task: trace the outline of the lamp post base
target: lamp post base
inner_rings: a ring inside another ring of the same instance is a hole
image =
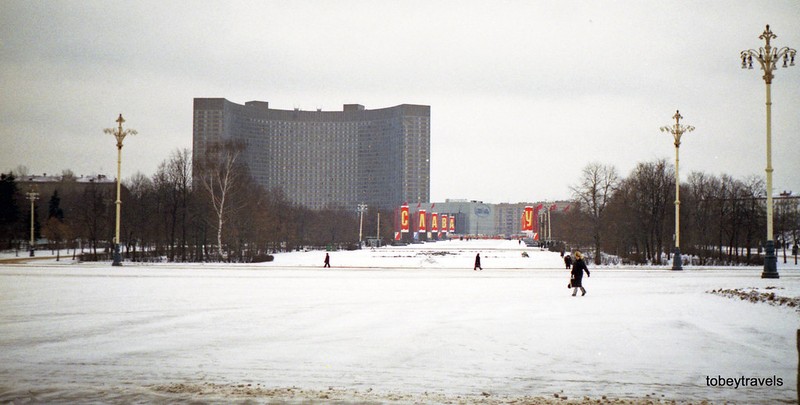
[[[676,247],[674,252],[673,259],[673,263],[672,270],[683,270],[682,265],[682,259],[680,251],[678,247]]]
[[[766,242],[765,250],[764,267],[761,278],[777,279],[779,278],[779,274],[777,270],[777,258],[775,254],[775,248],[774,241],[770,241],[772,240]]]
[[[114,249],[112,266],[122,266],[121,259],[120,248],[119,244],[115,244]]]
[[[30,252],[29,256],[31,257],[34,257],[35,256],[34,249],[32,248],[31,247]]]

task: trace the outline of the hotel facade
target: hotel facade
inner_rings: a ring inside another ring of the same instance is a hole
[[[371,208],[390,209],[404,202],[428,202],[430,197],[430,106],[404,104],[393,107],[369,110],[358,104],[345,104],[342,111],[311,111],[270,109],[268,102],[252,101],[240,105],[221,98],[194,98],[193,149],[195,159],[202,157],[210,146],[220,142],[234,141],[244,145],[241,157],[255,180],[269,190],[281,189],[290,201],[311,209],[354,209],[362,202]]]

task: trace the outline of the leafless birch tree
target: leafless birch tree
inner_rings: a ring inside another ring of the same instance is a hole
[[[208,145],[206,155],[197,160],[200,166],[196,172],[199,178],[199,182],[208,195],[210,204],[213,209],[217,234],[217,253],[220,259],[226,257],[223,248],[223,230],[228,216],[234,208],[229,204],[229,200],[240,180],[242,173],[236,163],[244,147],[239,143],[233,142],[222,142],[216,144]]]

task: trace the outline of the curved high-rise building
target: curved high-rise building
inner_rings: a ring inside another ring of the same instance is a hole
[[[207,146],[222,141],[235,140],[244,146],[242,157],[254,179],[268,189],[281,189],[289,200],[312,209],[335,208],[354,209],[361,202],[372,207],[386,209],[393,208],[404,202],[428,202],[430,193],[430,106],[404,104],[388,108],[369,110],[358,104],[346,104],[342,111],[311,111],[270,109],[267,102],[253,101],[240,105],[221,98],[194,98],[194,111],[193,150],[196,159],[206,153]]]

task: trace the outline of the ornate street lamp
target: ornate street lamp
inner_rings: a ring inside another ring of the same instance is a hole
[[[683,118],[680,114],[678,109],[673,117],[675,120],[675,124],[671,126],[666,126],[659,128],[663,132],[668,132],[673,135],[676,155],[675,162],[675,183],[676,187],[675,206],[675,248],[673,258],[673,263],[672,270],[682,270],[682,259],[680,251],[680,204],[679,193],[680,189],[679,172],[679,149],[682,135],[687,132],[691,132],[695,129],[693,126],[680,124],[680,119]]]
[[[35,245],[34,217],[34,203],[38,198],[39,194],[31,189],[31,191],[26,193],[26,197],[30,202],[31,221],[30,224],[30,257],[34,257]]]
[[[767,156],[766,179],[767,215],[767,239],[765,248],[766,252],[764,262],[764,267],[761,278],[780,278],[777,270],[773,232],[773,199],[771,151],[771,82],[774,77],[773,73],[782,58],[784,67],[793,66],[797,50],[786,47],[778,49],[770,45],[770,40],[778,37],[771,32],[768,24],[765,30],[759,38],[765,40],[766,45],[757,51],[752,49],[746,50],[740,53],[743,69],[753,69],[753,59],[758,61],[764,73],[763,78],[766,84],[766,152]]]
[[[118,124],[118,129],[110,128],[104,129],[104,133],[113,134],[117,141],[118,156],[117,175],[117,195],[115,205],[116,203],[116,222],[113,259],[112,266],[121,266],[120,239],[121,196],[121,153],[124,138],[128,135],[134,135],[138,132],[130,128],[123,131],[122,125],[125,121],[120,113],[120,115],[116,121]]]

